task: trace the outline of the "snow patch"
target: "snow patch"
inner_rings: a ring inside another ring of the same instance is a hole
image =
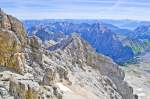
[[[56,83],[56,84],[60,89],[61,91],[65,92],[69,92],[73,93],[70,89],[61,83]]]
[[[144,93],[139,93],[138,96],[142,97],[147,95]]]

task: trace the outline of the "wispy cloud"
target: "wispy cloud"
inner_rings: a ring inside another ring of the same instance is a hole
[[[133,19],[146,20],[150,20],[150,11],[149,13],[150,7],[150,1],[148,0],[0,0],[0,7],[2,7],[5,11],[18,17],[19,18],[27,19],[32,18],[38,19],[45,18],[81,18],[79,19],[88,18],[93,19],[98,18],[103,18],[120,19],[124,18],[125,19]]]

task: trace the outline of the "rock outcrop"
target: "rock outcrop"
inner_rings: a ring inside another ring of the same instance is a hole
[[[25,64],[24,59],[25,61],[24,56],[24,49],[27,43],[27,35],[25,29],[23,27],[22,23],[20,21],[13,17],[4,13],[1,9],[0,11],[0,43],[1,41],[0,48],[0,65],[4,66],[9,67],[16,70],[17,72],[22,73],[24,68],[24,62]]]
[[[42,43],[42,42],[38,37],[34,36],[30,38],[27,38],[26,33],[21,23],[15,18],[8,15],[1,11],[0,14],[1,15],[0,40],[2,42],[0,45],[0,54],[1,52],[0,61],[0,98],[5,99],[71,99],[69,98],[78,99],[135,99],[133,94],[133,90],[124,80],[124,72],[120,69],[116,63],[115,63],[109,58],[105,56],[96,54],[96,53],[91,47],[88,43],[81,39],[79,35],[75,34],[70,37],[66,38],[63,40],[52,46],[47,49]]]

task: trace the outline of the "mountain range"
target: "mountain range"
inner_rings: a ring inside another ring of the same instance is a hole
[[[125,76],[124,71],[120,69],[118,64],[117,64],[110,58],[106,56],[101,54],[97,54],[93,48],[84,40],[80,36],[79,34],[72,34],[59,40],[57,39],[49,45],[42,41],[50,38],[42,39],[34,34],[38,33],[36,32],[31,36],[28,35],[23,25],[19,20],[12,16],[7,14],[2,11],[0,11],[0,46],[0,99],[71,99],[69,98],[76,99],[138,99],[138,96],[133,94],[133,88],[129,86],[127,82],[123,81]],[[104,33],[108,33],[108,31],[102,29],[101,32]],[[92,29],[93,32],[98,29],[95,23],[96,28]],[[109,39],[112,40],[111,36]]]
[[[131,60],[137,55],[149,50],[150,46],[150,40],[147,35],[148,33],[149,35],[147,25],[144,26],[142,25],[133,30],[126,29],[117,27],[117,26],[110,24],[106,21],[108,23],[104,23],[101,21],[93,20],[77,20],[79,21],[73,20],[59,20],[39,21],[31,20],[29,21],[24,21],[24,24],[27,29],[28,33],[28,35],[33,35],[33,33],[43,40],[43,41],[47,40],[46,41],[54,40],[56,42],[58,41],[57,38],[60,40],[60,37],[65,38],[65,36],[68,36],[72,34],[73,33],[77,33],[84,39],[99,53],[101,53],[112,58],[114,61],[120,64],[123,64]]]

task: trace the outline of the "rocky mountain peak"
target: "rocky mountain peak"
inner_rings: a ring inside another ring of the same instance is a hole
[[[96,31],[99,32],[100,31],[102,33],[106,33],[110,32],[110,31],[104,23],[96,22],[98,23],[93,24],[93,27],[98,30]]]
[[[14,33],[18,38],[22,45],[22,46],[26,46],[25,45],[27,42],[27,37],[26,30],[24,28],[22,22],[21,24],[21,20],[20,22],[19,20],[15,18],[10,15],[8,15],[1,10],[0,15],[1,16],[0,27],[1,29],[5,29],[5,30],[14,32]]]
[[[77,99],[135,99],[133,94],[133,90],[124,80],[124,72],[120,69],[116,63],[115,63],[109,58],[103,55],[98,55],[92,47],[78,35],[74,34],[49,47],[48,49],[45,48],[41,40],[35,36],[28,38],[24,29],[22,23],[15,18],[4,13],[3,12],[0,30],[0,42],[2,42],[0,45],[0,98],[5,99],[10,99],[8,98],[17,99],[68,99],[72,98]]]
[[[64,43],[61,43],[64,52],[60,51],[62,50],[57,50],[64,58],[64,59],[61,58],[63,57],[58,57],[60,58],[58,59],[67,60],[72,60],[72,61],[75,66],[77,65],[78,67],[71,66],[70,69],[71,67],[73,72],[74,70],[74,72],[79,69],[78,73],[80,70],[80,69],[84,71],[91,71],[92,69],[89,70],[90,67],[94,69],[95,70],[99,70],[100,74],[104,76],[107,76],[114,84],[115,82],[118,92],[119,92],[123,95],[120,95],[124,98],[122,99],[134,99],[134,96],[130,95],[127,96],[128,92],[131,92],[132,94],[132,87],[130,90],[130,87],[123,81],[125,76],[123,71],[119,68],[117,64],[115,63],[109,58],[103,55],[97,55],[95,52],[88,43],[86,43],[78,34],[74,34],[68,39],[70,40],[65,40],[70,42],[66,43],[65,42],[65,46],[63,45]],[[124,90],[125,86],[127,89]],[[69,59],[66,57],[70,57]],[[52,51],[56,51],[56,49],[55,50]],[[60,48],[62,47],[57,47]],[[54,48],[53,46],[52,48]]]

